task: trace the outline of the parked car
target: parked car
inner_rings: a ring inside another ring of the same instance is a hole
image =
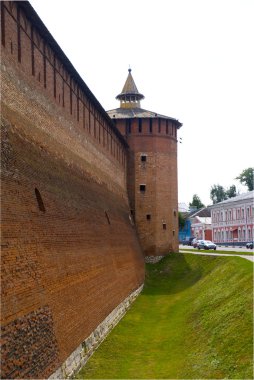
[[[186,245],[190,246],[192,242],[192,241],[194,238],[195,237],[192,237],[182,240],[179,241],[179,244]]]
[[[208,250],[211,249],[216,250],[217,246],[213,242],[205,240],[200,240],[197,244],[197,248],[200,249],[204,249]]]
[[[251,242],[246,243],[246,248],[249,249],[253,249],[253,241]]]
[[[179,244],[184,245],[188,245],[188,240],[184,240],[186,239],[182,240],[179,240]]]
[[[195,248],[197,248],[197,245],[200,240],[196,238],[195,237],[192,241],[192,244],[191,245]]]
[[[188,241],[188,246],[191,246],[192,245],[192,241],[196,238],[193,237],[190,237]]]

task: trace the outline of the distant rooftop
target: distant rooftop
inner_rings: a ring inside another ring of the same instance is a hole
[[[178,205],[178,211],[181,212],[185,212],[183,213],[189,212],[189,208],[186,203],[182,202],[179,202]]]
[[[206,218],[211,216],[211,212],[210,212],[209,208],[205,207],[198,210],[194,211],[193,211],[189,213],[188,217],[191,218],[196,217],[194,216],[202,217]]]
[[[229,203],[240,201],[251,199],[253,199],[254,201],[254,190],[252,190],[252,191],[238,195],[235,197],[233,197],[218,203],[213,205],[209,206],[209,208],[215,207],[219,205],[223,205]]]

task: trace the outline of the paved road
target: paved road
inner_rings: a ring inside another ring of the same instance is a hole
[[[228,246],[230,247],[221,246],[217,245],[217,249],[221,251],[230,251],[241,252],[245,252],[247,256],[249,251],[253,253],[253,250],[249,250],[245,247],[236,247]],[[183,245],[179,245],[179,249],[183,249],[186,248],[196,250],[198,249],[192,247],[192,246]]]
[[[179,251],[182,253],[186,253],[200,255],[217,256],[231,256],[235,257],[235,256],[243,258],[248,260],[254,262],[254,256],[246,255],[229,254],[225,253],[226,254],[221,254],[213,252],[209,253],[204,252],[193,249],[193,253],[192,251],[186,252],[188,251],[181,250],[181,247],[179,247]],[[186,246],[185,247],[186,249]]]

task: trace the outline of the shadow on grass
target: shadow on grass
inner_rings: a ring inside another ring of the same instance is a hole
[[[209,264],[205,273],[201,265],[197,265],[195,259],[195,266],[190,266],[183,253],[171,253],[156,264],[146,264],[146,274],[145,285],[142,294],[145,295],[163,295],[179,293],[192,286],[209,273]],[[205,259],[211,262],[212,261],[216,260],[216,256],[212,256],[203,258],[201,258],[202,262]]]

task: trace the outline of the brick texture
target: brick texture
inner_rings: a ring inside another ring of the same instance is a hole
[[[126,185],[127,171],[126,163],[127,153],[123,140],[118,132],[114,130],[106,114],[91,96],[70,73],[68,64],[60,59],[46,39],[18,2],[1,2],[2,40],[2,70],[1,74],[2,96],[1,146],[2,182],[2,255],[2,310],[1,314],[3,346],[2,355],[2,378],[45,378],[55,371],[66,359],[123,300],[144,282],[144,258],[139,245],[135,229],[131,221]]]

